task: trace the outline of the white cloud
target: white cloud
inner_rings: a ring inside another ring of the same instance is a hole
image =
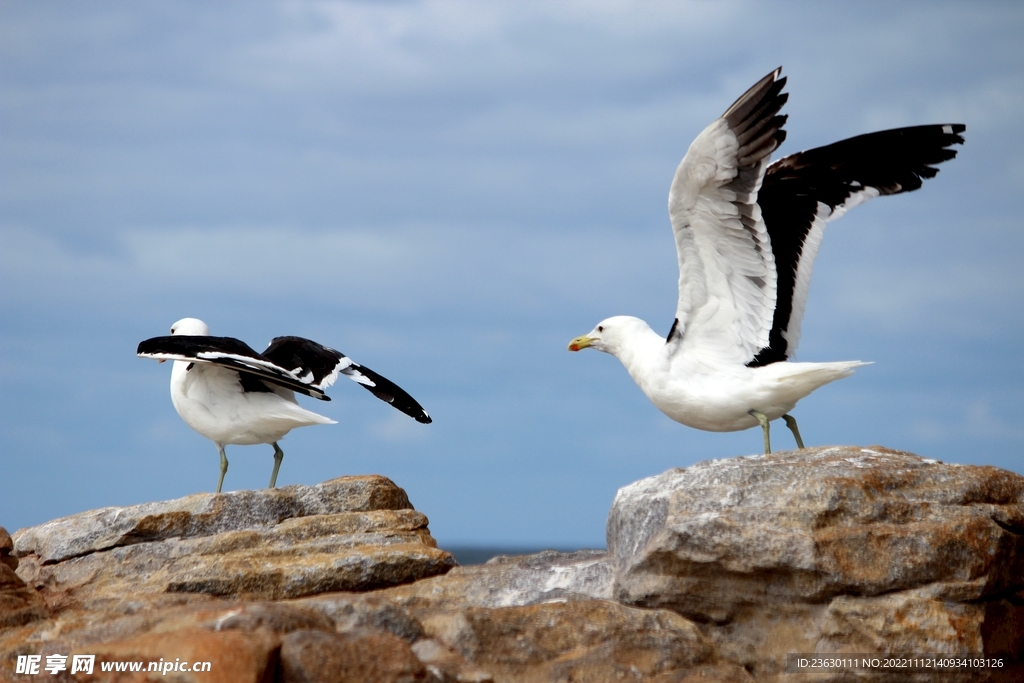
[[[523,312],[532,309],[606,301],[606,305],[623,305],[652,284],[651,269],[645,257],[655,251],[670,278],[673,261],[669,233],[653,240],[599,230],[588,235],[511,231],[495,225],[479,228],[430,226],[390,230],[347,230],[317,231],[278,227],[218,227],[123,231],[103,250],[81,250],[37,231],[9,228],[0,232],[3,249],[0,256],[8,305],[121,305],[175,292],[223,300],[241,296],[264,300],[332,303],[380,311],[482,311],[489,309]]]

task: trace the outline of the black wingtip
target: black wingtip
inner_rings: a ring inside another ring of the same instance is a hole
[[[370,380],[369,384],[364,381],[356,380],[364,389],[369,391],[379,399],[419,422],[424,424],[428,424],[433,421],[419,403],[407,392],[386,378],[365,366],[353,364],[352,368],[357,371],[359,377]]]
[[[766,102],[776,101],[779,105],[768,115],[775,114],[786,100],[778,101],[780,93],[786,83],[786,77],[780,78],[781,66],[762,78],[732,103],[728,109],[723,113],[722,118],[727,119],[732,127],[736,128]]]

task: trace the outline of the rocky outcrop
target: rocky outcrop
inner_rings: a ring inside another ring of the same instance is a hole
[[[177,500],[81,513],[16,533],[15,550],[21,561],[20,576],[39,590],[51,608],[96,607],[102,602],[181,593],[253,599],[282,599],[331,591],[368,590],[404,583],[445,572],[456,564],[452,555],[438,549],[427,529],[427,517],[412,508],[404,491],[382,476],[342,477],[313,487],[297,486],[220,494],[196,494]]]
[[[488,565],[453,569],[449,574],[379,591],[330,593],[278,601],[248,601],[198,594],[170,596],[180,604],[152,595],[121,601],[94,601],[89,608],[67,607],[51,618],[0,633],[0,677],[15,670],[17,655],[96,654],[96,672],[104,662],[210,662],[208,673],[172,672],[182,681],[288,681],[331,682],[341,680],[388,683],[403,681],[483,683],[562,681],[656,681],[662,683],[705,680],[741,683],[753,681],[741,666],[722,660],[714,644],[689,620],[669,610],[631,607],[587,595],[578,589],[608,594],[612,583],[605,556],[590,552],[567,554],[550,552],[523,558],[502,558]],[[110,673],[89,680],[123,680]]]
[[[927,653],[953,655],[986,654],[1010,659],[1024,654],[1024,488],[1024,477],[997,468],[950,465],[883,448],[821,448],[702,463],[643,480],[619,491],[608,520],[608,547],[615,563],[614,598],[627,604],[670,609],[699,623],[726,658],[747,667],[760,680],[783,674],[787,653]]]
[[[454,567],[451,556],[436,548],[422,514],[413,510],[401,489],[382,477],[347,477],[312,487],[194,496],[171,502],[89,512],[16,533],[13,545],[0,532],[0,566],[14,581],[0,584],[0,680],[39,680],[15,673],[17,656],[95,654],[94,675],[59,673],[50,680],[140,681],[163,674],[101,672],[104,662],[210,662],[209,672],[171,671],[168,680],[200,682],[471,682],[628,681],[656,683],[834,681],[1024,681],[1024,477],[992,468],[948,465],[887,449],[830,448],[709,462],[665,473],[621,489],[608,519],[609,551],[551,552],[493,560],[484,566]],[[1004,668],[912,673],[869,670],[797,673],[785,669],[789,653],[916,653],[1002,657]]]
[[[409,633],[405,619],[397,618],[396,612],[414,620],[422,632],[413,649],[421,656],[440,654],[454,680],[511,682],[586,681],[590,682],[710,680],[745,683],[752,681],[741,667],[721,660],[715,647],[694,623],[669,610],[635,608],[610,601],[613,576],[608,554],[601,551],[558,552],[548,551],[533,556],[496,558],[485,565],[456,568],[445,575],[357,597],[336,594],[305,598],[294,602],[335,616],[346,611],[375,616],[367,622],[400,633]]]
[[[593,682],[714,680],[751,683],[744,669],[721,659],[714,644],[689,620],[669,610],[632,607],[612,602],[612,564],[604,551],[548,552],[521,558],[499,558],[486,565],[451,569],[446,573],[381,588],[378,580],[351,582],[346,591],[304,589],[280,596],[281,585],[312,586],[313,582],[266,580],[266,565],[284,567],[277,557],[291,558],[293,571],[324,571],[321,586],[345,579],[347,563],[330,564],[324,556],[339,547],[344,558],[356,552],[370,569],[363,576],[389,575],[378,544],[400,549],[417,543],[436,554],[423,517],[409,508],[403,493],[381,477],[336,480],[316,487],[191,497],[177,501],[88,513],[16,533],[22,571],[49,601],[53,615],[0,632],[0,679],[15,671],[18,655],[96,655],[94,680],[123,680],[98,669],[111,662],[210,662],[209,672],[171,672],[182,681],[375,681],[488,682],[584,680]],[[212,557],[224,564],[229,557],[256,577],[219,585],[217,590],[180,591],[180,583],[205,581]],[[367,523],[384,505],[391,509],[390,524]],[[303,519],[317,523],[297,528],[313,530],[301,534],[293,531]],[[342,531],[324,539],[323,529]],[[331,566],[342,579],[329,577]]]

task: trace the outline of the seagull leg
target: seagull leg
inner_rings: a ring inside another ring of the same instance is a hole
[[[273,444],[274,450],[274,458],[275,462],[268,488],[275,488],[278,474],[281,463],[283,459],[283,452],[275,441]]]
[[[762,427],[763,430],[765,454],[770,454],[771,452],[769,432],[769,422],[767,417],[763,414],[755,410],[751,410],[747,413],[756,418]]]
[[[218,448],[220,457],[220,475],[216,491],[217,493],[221,493],[223,481],[228,467],[228,462],[223,445],[218,444]]]
[[[786,413],[783,418],[787,426],[794,435],[798,448],[802,450],[805,449],[795,418]]]

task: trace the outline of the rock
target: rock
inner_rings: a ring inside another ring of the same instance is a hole
[[[485,565],[454,568],[447,574],[368,594],[333,593],[297,599],[289,603],[303,608],[316,610],[334,620],[339,629],[375,628],[387,631],[412,643],[413,650],[435,678],[445,682],[484,683],[508,678],[495,679],[490,666],[483,666],[464,657],[450,647],[450,643],[436,639],[425,629],[424,622],[435,623],[446,615],[457,616],[472,608],[499,608],[528,605],[553,600],[589,600],[593,595],[610,596],[612,575],[608,555],[602,551],[581,551],[573,554],[548,551],[533,556],[496,558]]]
[[[369,628],[384,631],[413,643],[425,637],[425,632],[420,622],[405,609],[393,601],[376,594],[333,593],[294,601],[290,603],[298,608],[315,611],[330,621],[338,631],[346,631]]]
[[[175,674],[173,680],[185,683],[261,683],[267,679],[268,670],[273,664],[273,655],[279,641],[270,634],[258,631],[247,633],[236,631],[213,632],[201,629],[182,629],[171,633],[150,633],[123,641],[89,646],[88,654],[96,654],[95,670],[99,668],[102,661],[164,661],[168,666],[179,659],[193,666],[197,663],[210,663],[209,671],[183,673],[169,669]],[[156,680],[155,676],[143,675],[131,680],[144,681]]]
[[[17,570],[19,562],[17,556],[12,555],[13,547],[13,541],[7,530],[3,527],[0,527],[0,564],[6,564],[12,570]]]
[[[49,611],[42,597],[25,583],[15,572],[18,566],[18,557],[9,554],[13,547],[12,539],[6,530],[0,526],[0,629],[20,626],[49,616]]]
[[[315,486],[295,485],[272,489],[246,490],[219,494],[201,493],[174,500],[142,504],[128,507],[110,507],[77,514],[17,532],[14,539],[17,555],[34,554],[42,564],[50,564],[74,557],[118,547],[173,538],[211,537],[223,532],[274,527],[285,520],[307,516],[378,510],[413,510],[405,492],[388,479],[380,476],[355,476],[338,478]]]
[[[455,563],[453,556],[436,548],[423,514],[413,510],[404,492],[383,476],[342,477],[313,487],[298,486],[221,494],[196,494],[178,500],[86,512],[18,532],[14,539],[16,553],[21,557],[20,576],[40,591],[49,605],[57,610],[93,606],[145,594],[192,593],[247,599],[280,599],[340,590],[373,590],[447,572]]]
[[[456,568],[435,580],[426,580],[384,591],[380,594],[401,604],[411,601],[428,601],[434,608],[489,607],[521,606],[557,600],[608,599],[612,598],[613,563],[607,552],[596,550],[584,550],[571,553],[548,551],[529,556],[497,557],[485,564]]]
[[[530,556],[497,558],[484,565],[456,568],[446,574],[364,595],[335,593],[296,599],[288,604],[316,610],[349,627],[380,627],[413,643],[412,648],[431,674],[443,681],[483,682],[488,681],[640,681],[664,674],[678,674],[676,680],[699,671],[714,672],[717,680],[751,681],[741,667],[721,661],[715,648],[692,622],[668,610],[650,610],[624,606],[604,598],[611,595],[611,563],[603,551],[545,552]]]
[[[482,669],[476,668],[461,657],[434,639],[422,639],[412,645],[412,651],[434,677],[443,683],[494,683],[494,678],[490,673]]]
[[[21,626],[49,616],[49,611],[42,597],[33,589],[27,586],[7,564],[0,563],[0,629]]]
[[[361,683],[410,683],[427,680],[427,670],[406,641],[381,631],[363,631],[340,634],[318,631],[301,630],[289,634],[282,640],[277,680],[281,683],[336,683],[342,681],[357,681]]]
[[[454,661],[456,673],[443,680],[487,680],[483,673],[490,673],[495,681],[640,681],[664,674],[678,675],[678,680],[697,671],[714,672],[722,680],[751,681],[741,667],[719,661],[716,649],[692,622],[668,610],[635,609],[610,601],[613,575],[610,558],[606,552],[589,550],[570,553],[547,551],[532,556],[495,558],[486,564],[453,569],[448,574],[380,591],[376,595],[400,605],[421,623],[429,640],[416,642],[413,649],[437,662]],[[310,605],[331,601],[333,596],[322,596],[296,601]],[[444,666],[437,666],[438,674],[445,674]]]
[[[715,648],[693,623],[668,610],[637,609],[602,600],[582,600],[498,608],[470,608],[456,613],[444,612],[428,615],[423,622],[429,635],[475,665],[494,674],[495,681],[641,681],[654,674],[692,669],[696,665],[715,662]]]
[[[123,508],[104,508],[81,513],[17,531],[14,540],[17,556],[33,554],[46,564],[117,547],[175,538],[210,537],[224,531],[271,527],[289,518],[373,510],[413,510],[409,497],[388,478],[380,476],[338,477],[314,486],[297,485],[217,494],[196,494],[175,500],[150,503]]]
[[[669,608],[701,624],[725,658],[749,668],[760,681],[780,674],[787,653],[930,653],[956,655],[1005,652],[1020,658],[1024,651],[1024,630],[1013,631],[1024,619],[1024,477],[997,468],[950,465],[883,448],[822,448],[705,462],[637,482],[618,491],[608,521],[608,548],[615,561],[614,595],[631,605]]]
[[[152,622],[154,632],[173,631],[184,628],[202,628],[214,631],[226,631],[230,630],[249,631],[261,630],[280,635],[300,630],[313,630],[334,631],[336,623],[315,610],[307,609],[290,602],[238,602],[226,603],[217,601],[197,605],[193,604],[181,608],[164,610],[159,620]]]
[[[93,675],[84,680],[103,681],[111,680],[139,682],[165,679],[183,683],[262,683],[268,680],[279,639],[266,631],[210,631],[203,629],[182,629],[172,632],[148,633],[124,640],[90,645],[85,651],[70,654],[96,654]],[[135,675],[113,678],[102,675],[102,662],[141,662],[143,670]],[[209,663],[209,669],[198,671],[182,671],[184,662],[190,667],[200,663]],[[146,673],[151,662],[166,670],[158,674]]]

